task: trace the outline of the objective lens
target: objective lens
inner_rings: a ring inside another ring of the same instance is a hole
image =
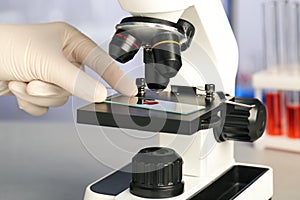
[[[153,62],[155,63],[155,67],[159,72],[161,75],[167,78],[171,78],[175,76],[180,69],[182,65],[181,56],[181,49],[179,39],[177,35],[170,32],[165,32],[155,36],[152,40],[152,44]]]
[[[121,63],[125,63],[132,59],[136,54],[138,51],[140,47],[140,42],[126,31],[118,30],[113,37],[112,40],[109,45],[109,52],[110,56],[116,60]]]
[[[170,79],[163,76],[157,70],[155,66],[152,65],[154,64],[146,64],[145,67],[145,77],[147,84],[148,88],[153,91],[157,92],[161,92],[163,90],[168,86]]]
[[[155,92],[159,92],[165,89],[169,83],[170,79],[166,77],[165,77],[157,70],[156,65],[157,65],[153,60],[153,56],[152,51],[146,50],[144,50],[144,54],[145,72],[145,78],[147,85],[149,89]]]

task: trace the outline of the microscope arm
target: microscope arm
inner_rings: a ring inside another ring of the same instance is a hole
[[[220,0],[212,0],[206,1],[200,0],[195,2],[194,6],[190,7],[183,13],[182,18],[193,24],[196,28],[196,33],[194,37],[193,44],[196,44],[203,48],[207,55],[203,54],[197,55],[197,52],[188,52],[191,54],[195,54],[195,56],[204,57],[208,56],[212,63],[206,63],[208,65],[198,66],[200,71],[208,71],[212,68],[216,69],[220,77],[206,77],[212,81],[219,78],[221,80],[222,86],[216,83],[217,91],[224,91],[225,93],[234,94],[235,80],[238,67],[238,50],[237,43],[225,12],[222,4]],[[207,69],[201,69],[203,68],[209,68]]]

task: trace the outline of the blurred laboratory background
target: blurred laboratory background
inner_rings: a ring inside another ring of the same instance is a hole
[[[236,96],[249,97],[258,97],[266,103],[269,118],[266,136],[255,145],[237,143],[235,153],[238,161],[271,166],[274,170],[275,200],[287,199],[292,200],[300,199],[299,185],[300,181],[300,102],[299,97],[300,83],[299,67],[300,55],[300,7],[297,1],[274,0],[222,0],[239,46],[239,69],[236,81]],[[14,97],[0,97],[0,200],[46,200],[50,199],[73,200],[82,199],[87,185],[111,171],[111,167],[99,161],[87,148],[84,140],[94,140],[95,128],[87,126],[83,128],[76,125],[76,109],[80,106],[88,103],[72,97],[65,106],[58,108],[51,108],[46,116],[38,117],[33,117],[20,110]],[[115,31],[115,25],[128,14],[120,8],[117,0],[54,0],[50,1],[42,0],[10,0],[0,2],[0,23],[43,23],[57,21],[64,21],[76,27],[99,44],[104,47]],[[124,70],[130,71],[129,67],[125,65]],[[134,147],[138,149],[143,144],[138,144]],[[108,152],[102,149],[104,154]]]

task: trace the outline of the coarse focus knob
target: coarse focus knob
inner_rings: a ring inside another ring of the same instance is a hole
[[[138,154],[133,157],[132,162],[132,181],[130,185],[130,192],[134,195],[144,198],[169,198],[177,196],[183,193],[184,188],[184,184],[182,180],[182,167],[183,161],[181,157],[173,150],[168,148],[156,147],[152,147],[141,150]]]
[[[231,101],[237,104],[227,104],[225,121],[222,133],[220,137],[220,141],[231,140],[247,142],[253,142],[262,136],[264,132],[266,125],[266,109],[262,102],[257,99],[239,98],[235,98]],[[250,106],[243,106],[243,104]]]

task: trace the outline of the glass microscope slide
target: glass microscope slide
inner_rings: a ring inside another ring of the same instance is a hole
[[[104,101],[105,103],[121,105],[139,108],[151,110],[167,112],[169,113],[187,115],[201,110],[205,108],[204,106],[195,105],[183,103],[154,99],[148,99],[136,97],[116,96],[115,97],[111,97]]]

